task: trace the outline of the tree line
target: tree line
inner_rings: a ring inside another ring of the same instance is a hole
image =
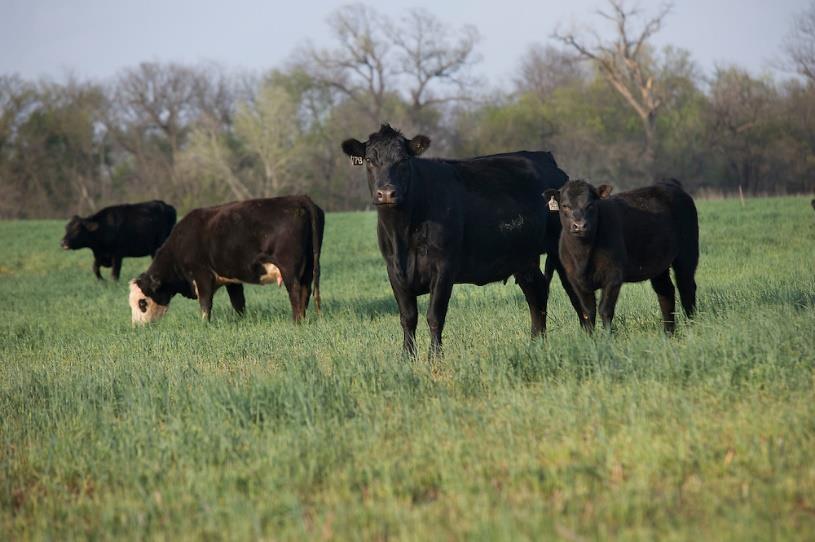
[[[307,43],[294,50],[286,64],[261,75],[231,71],[220,66],[149,62],[125,69],[106,82],[67,77],[60,81],[31,81],[12,74],[0,76],[0,218],[60,217],[90,212],[112,203],[161,198],[184,210],[234,199],[307,192],[327,210],[364,209],[371,201],[361,171],[351,166],[338,145],[346,137],[363,138],[386,121],[410,135],[420,131],[434,140],[428,156],[463,157],[522,149],[550,149],[568,174],[627,189],[660,177],[677,177],[692,192],[778,194],[815,191],[815,4],[797,17],[784,43],[784,67],[796,74],[782,79],[755,75],[737,66],[722,66],[704,75],[688,51],[673,47],[655,48],[652,37],[669,21],[670,5],[651,14],[627,7],[621,0],[609,0],[597,14],[593,31],[557,30],[547,44],[533,44],[517,62],[512,82],[494,90],[478,72],[480,35],[473,26],[452,27],[427,11],[415,8],[394,21],[365,4],[338,10],[326,20],[334,42],[324,49]]]

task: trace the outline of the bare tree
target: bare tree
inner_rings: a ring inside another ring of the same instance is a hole
[[[596,31],[592,31],[594,43],[590,44],[573,32],[563,33],[556,32],[553,37],[576,51],[582,57],[594,62],[605,79],[625,100],[637,114],[642,123],[645,139],[645,145],[643,155],[647,171],[651,173],[654,163],[656,140],[656,123],[657,115],[664,102],[663,90],[655,79],[654,72],[648,50],[650,38],[662,28],[664,20],[672,8],[671,4],[664,4],[655,15],[645,20],[639,30],[632,29],[632,19],[641,16],[641,11],[636,8],[626,9],[623,0],[609,0],[610,12],[599,10],[597,14],[614,25],[616,35],[610,40],[603,41]]]
[[[239,177],[235,174],[232,163],[232,155],[224,140],[224,135],[221,130],[217,119],[210,117],[206,117],[201,119],[190,134],[188,143],[179,155],[178,165],[181,176],[189,178],[191,183],[197,184],[196,190],[200,191],[203,184],[215,185],[226,184],[233,197],[239,200],[248,199],[255,196]]]
[[[773,116],[773,105],[776,98],[775,92],[771,85],[764,81],[752,78],[748,73],[737,68],[723,69],[719,68],[711,84],[710,95],[710,111],[708,116],[710,145],[724,160],[730,177],[746,190],[754,192],[758,191],[768,175],[768,142],[773,138],[767,132]]]
[[[518,93],[533,92],[540,100],[545,100],[557,88],[584,81],[586,77],[586,72],[583,59],[576,54],[554,47],[537,44],[530,47],[520,60],[519,74],[515,81],[515,88]]]
[[[400,26],[394,27],[390,34],[397,52],[396,58],[399,68],[399,73],[408,80],[408,90],[414,121],[425,107],[464,99],[469,93],[467,86],[473,84],[473,79],[468,72],[468,68],[481,60],[475,49],[481,37],[474,26],[464,26],[459,32],[455,32],[428,11],[419,8],[411,10],[403,19]]]
[[[311,46],[301,50],[302,64],[314,81],[330,88],[352,100],[368,115],[374,125],[380,121],[382,111],[393,74],[387,61],[390,45],[385,34],[390,25],[388,20],[371,7],[361,4],[352,4],[336,11],[328,18],[328,24],[337,41],[338,48],[318,50]]]
[[[788,57],[793,70],[805,77],[811,82],[815,82],[815,2],[812,2],[808,8],[796,16],[793,25],[784,42],[784,50]]]

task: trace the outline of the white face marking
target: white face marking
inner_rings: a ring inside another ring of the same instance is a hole
[[[259,278],[261,284],[269,284],[275,282],[280,286],[283,280],[282,273],[278,267],[271,263],[262,264],[266,273]]]
[[[143,325],[157,320],[164,316],[168,309],[168,305],[161,305],[157,303],[149,297],[145,295],[136,283],[135,280],[131,280],[129,284],[130,289],[129,298],[129,303],[132,315],[131,321],[134,326],[138,324]],[[144,311],[141,310],[144,306]]]

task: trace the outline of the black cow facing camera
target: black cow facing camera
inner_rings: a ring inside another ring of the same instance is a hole
[[[696,303],[695,273],[699,256],[697,211],[693,200],[677,180],[659,181],[653,185],[611,196],[612,188],[608,185],[595,186],[582,180],[571,180],[559,190],[547,190],[543,196],[558,203],[549,209],[559,209],[562,232],[559,244],[559,254],[569,280],[583,304],[583,327],[590,333],[595,325],[596,309],[595,289],[602,289],[599,310],[604,325],[610,328],[621,285],[626,282],[639,282],[649,279],[658,296],[665,332],[672,333],[675,327],[675,291],[669,274],[672,266],[685,315],[692,318]]]
[[[481,285],[514,277],[525,295],[530,310],[532,336],[543,334],[546,324],[549,284],[554,269],[563,272],[557,257],[557,243],[560,227],[556,217],[548,216],[541,193],[548,188],[559,188],[568,178],[548,152],[517,152],[460,160],[420,159],[431,140],[422,134],[409,139],[388,125],[382,125],[379,131],[370,135],[365,143],[352,138],[342,143],[342,148],[355,164],[364,165],[371,196],[378,213],[377,229],[379,248],[385,260],[390,283],[399,308],[405,352],[416,355],[415,334],[418,320],[417,296],[430,293],[427,320],[431,335],[430,355],[441,353],[442,332],[454,284],[467,283]],[[581,314],[580,304],[562,274],[561,279],[577,312]],[[545,274],[540,272],[540,256],[548,253]]]
[[[221,286],[225,286],[231,303],[236,312],[243,314],[245,307],[243,284],[284,284],[288,292],[294,321],[298,322],[304,317],[313,288],[317,313],[320,309],[320,255],[324,229],[324,212],[307,196],[282,197],[241,201],[191,211],[176,226],[148,269],[130,283],[129,302],[133,325],[144,324],[157,320],[165,314],[171,299],[177,294],[192,299],[198,299],[204,320],[210,320],[214,294]]]
[[[107,207],[84,219],[75,215],[66,225],[65,234],[60,244],[64,250],[73,250],[90,247],[94,255],[93,270],[96,277],[101,280],[100,267],[112,267],[112,279],[119,280],[123,257],[134,257],[153,256],[169,235],[176,221],[176,209],[162,201],[156,200],[148,202],[118,205]]]

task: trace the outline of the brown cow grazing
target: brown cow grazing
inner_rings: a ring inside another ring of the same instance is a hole
[[[177,294],[199,301],[203,318],[210,319],[214,294],[220,286],[226,286],[232,306],[241,315],[246,307],[242,284],[286,284],[294,321],[304,318],[313,286],[316,308],[320,310],[320,256],[324,227],[324,213],[307,195],[275,198],[248,200],[193,210],[178,223],[146,272],[131,281],[129,299],[133,324],[144,324],[158,319],[166,313],[171,298]]]
[[[659,300],[665,331],[671,334],[675,327],[675,294],[668,270],[673,267],[682,305],[686,316],[691,317],[695,310],[696,283],[694,277],[699,257],[697,212],[693,200],[678,181],[671,179],[609,197],[612,189],[609,185],[594,186],[582,180],[569,181],[559,191],[547,190],[544,194],[547,199],[553,198],[558,202],[562,231],[559,244],[559,254],[570,282],[580,298],[583,308],[583,327],[591,333],[595,323],[596,307],[595,290],[602,289],[599,311],[605,327],[610,328],[620,287],[625,282],[639,282],[649,278]]]

